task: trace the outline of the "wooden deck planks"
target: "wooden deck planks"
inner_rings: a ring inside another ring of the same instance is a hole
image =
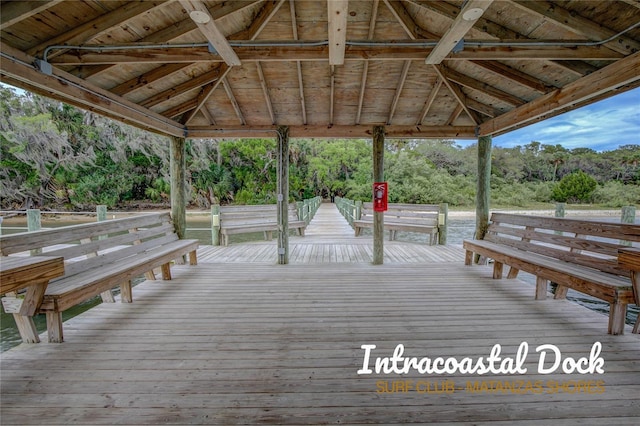
[[[173,282],[143,282],[134,288],[134,304],[103,304],[65,323],[66,343],[22,346],[1,354],[2,424],[333,424],[392,424],[464,422],[518,424],[633,424],[640,417],[636,397],[640,389],[640,338],[636,335],[610,336],[605,333],[607,317],[565,300],[534,301],[531,286],[517,280],[492,280],[490,267],[465,268],[461,262],[387,264],[374,267],[366,263],[352,263],[280,265],[219,263],[201,264],[197,267],[175,266]],[[355,374],[362,364],[361,344],[376,344],[388,357],[399,342],[405,344],[409,356],[487,356],[493,344],[500,343],[507,356],[523,341],[528,341],[532,353],[525,364],[531,372],[522,376],[475,376],[459,374],[422,377],[414,373],[407,376],[364,376]],[[533,350],[539,344],[556,344],[566,356],[585,356],[595,341],[602,341],[605,375],[537,374]],[[534,394],[465,392],[466,381],[541,381],[600,380],[604,380],[604,393],[565,392]],[[455,381],[454,393],[377,393],[376,380]]]

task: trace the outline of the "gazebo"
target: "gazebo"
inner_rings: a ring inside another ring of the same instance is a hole
[[[288,151],[288,137],[343,138],[374,138],[374,180],[382,180],[384,138],[478,138],[478,164],[477,235],[482,236],[488,219],[488,191],[492,137],[640,86],[640,4],[637,0],[612,1],[429,0],[305,1],[284,0],[76,1],[1,1],[0,81],[171,137],[172,211],[179,234],[185,229],[184,151],[186,138],[278,137],[280,153]],[[279,155],[279,206],[287,209],[287,155]],[[381,262],[381,227],[374,244]],[[279,246],[287,252],[286,238]]]

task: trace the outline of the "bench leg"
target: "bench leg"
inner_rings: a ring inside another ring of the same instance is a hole
[[[189,264],[193,266],[193,265],[197,265],[197,254],[195,250],[189,253]]]
[[[106,290],[100,294],[102,299],[103,303],[115,303],[115,299],[111,290]]]
[[[465,265],[470,266],[472,265],[473,257],[473,252],[468,250],[467,250],[465,254]]]
[[[519,271],[520,270],[514,267],[510,267],[509,274],[508,272],[507,279],[513,279],[517,278]]]
[[[132,303],[132,284],[130,280],[127,281],[122,283],[120,287],[121,289],[121,303]]]
[[[626,313],[627,305],[625,304],[615,302],[610,304],[610,309],[608,329],[608,333],[614,335],[622,335],[624,331]]]
[[[568,287],[558,284],[555,291],[554,298],[555,299],[566,299],[566,296],[568,291]]]
[[[354,236],[357,237],[361,234],[360,233],[361,228],[357,227],[354,227],[354,234],[355,232]]]
[[[636,322],[633,328],[632,333],[637,334],[639,334],[640,332],[640,313],[637,318]]]
[[[46,312],[46,317],[48,336],[48,341],[51,343],[63,343],[63,337],[62,312],[50,312]]]
[[[168,263],[166,263],[161,266],[163,280],[170,280],[173,278],[171,277],[170,264]]]
[[[152,270],[145,273],[145,278],[148,280],[156,280],[156,278],[155,274],[153,270]]]
[[[503,263],[499,262],[495,261],[497,262],[494,262],[493,273],[493,278],[496,279],[501,279],[503,274]]]
[[[25,316],[18,313],[13,313],[13,316],[20,335],[24,343],[39,343],[40,341],[32,316]]]
[[[535,299],[538,300],[545,300],[547,297],[547,290],[548,280],[544,278],[540,277],[536,277],[536,290]]]

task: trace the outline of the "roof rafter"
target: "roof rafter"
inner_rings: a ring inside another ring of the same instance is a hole
[[[241,65],[241,61],[229,43],[225,36],[218,27],[205,4],[199,0],[179,0],[183,7],[185,8],[209,43],[210,43],[229,66],[237,66]],[[195,14],[200,14],[198,18],[194,18]]]
[[[605,27],[589,19],[572,12],[548,1],[533,1],[511,0],[512,3],[527,11],[532,11],[542,17],[565,29],[581,35],[591,40],[596,41],[607,40],[619,32]],[[610,42],[604,44],[604,46],[620,53],[627,55],[640,50],[640,42],[623,35]]]
[[[273,108],[272,103],[270,96],[269,91],[262,69],[260,62],[256,62],[256,66],[259,79],[260,83],[262,89],[266,104],[272,124],[276,125],[276,119]]]
[[[222,78],[223,86],[228,97],[242,126],[246,126],[246,121],[243,114],[237,101],[230,85],[226,77]]]
[[[305,98],[304,89],[304,84],[302,72],[302,66],[301,61],[296,61],[297,74],[298,78],[299,90],[299,95],[301,106],[301,110],[302,120],[303,124],[307,125],[307,119]],[[298,41],[298,33],[296,13],[295,4],[295,0],[289,0],[290,8],[290,12],[292,24],[293,39]]]
[[[392,120],[398,103],[411,65],[411,61],[405,61],[401,73],[399,80],[397,85],[396,92],[392,101],[386,124],[388,125],[392,124]]]
[[[182,124],[188,124],[192,120],[199,110],[208,111],[206,108],[202,108],[209,98],[211,94],[215,91],[223,79],[226,79],[226,75],[228,74],[232,67],[222,63],[221,68],[222,68],[221,75],[217,80],[206,85],[202,87],[196,98],[196,106],[192,109],[188,110],[182,118]]]
[[[505,78],[543,94],[555,89],[555,87],[548,85],[542,81],[532,76],[502,63],[493,61],[471,61],[473,64],[481,67]]]
[[[153,82],[168,76],[190,65],[191,64],[179,63],[168,63],[147,72],[124,82],[109,90],[115,94],[121,96],[143,87]]]
[[[454,49],[467,33],[471,29],[486,10],[492,5],[493,0],[469,0],[464,5],[459,15],[454,20],[451,26],[439,41],[437,45],[429,54],[425,60],[425,64],[440,64]]]
[[[439,39],[438,35],[427,30],[419,26],[406,10],[401,1],[397,0],[383,0],[396,19],[411,39]]]
[[[42,12],[64,0],[51,0],[47,1],[41,0],[43,1],[21,2],[8,2],[4,1],[0,3],[0,30],[3,30],[16,23]]]
[[[364,61],[363,66],[363,70],[361,76],[361,78],[358,105],[356,115],[355,123],[356,125],[360,124],[361,116],[363,105],[367,79],[369,63],[369,61]],[[368,32],[367,40],[372,40],[374,36],[375,26],[377,18],[378,9],[379,5],[379,0],[373,0]]]
[[[345,45],[347,30],[348,4],[348,0],[327,0],[328,14],[328,29],[329,51],[329,65],[342,65],[344,62],[346,43]]]
[[[457,104],[456,107],[448,119],[445,124],[449,126],[453,124],[464,110],[461,104]]]
[[[640,67],[640,51],[563,87],[540,97],[524,105],[486,122],[480,126],[480,135],[487,135],[503,133],[513,127],[525,125],[541,117],[549,117],[560,113],[568,106],[582,103],[594,99],[602,99],[606,93],[612,94],[613,90],[620,87],[640,83],[640,75],[637,71]]]
[[[150,108],[169,100],[173,97],[178,96],[199,87],[210,83],[219,79],[226,69],[225,64],[221,63],[220,65],[198,76],[184,82],[183,83],[158,93],[138,103],[145,108]]]
[[[335,65],[330,65],[330,90],[329,121],[329,125],[332,126],[334,122],[334,110],[335,88]]]
[[[494,87],[484,82],[475,79],[450,68],[446,68],[446,76],[449,80],[467,88],[479,91],[500,101],[516,106],[524,105],[527,102],[515,96]]]
[[[415,125],[422,125],[432,105],[436,98],[439,91],[442,86],[442,79],[438,76],[437,80],[430,93],[428,97],[420,114],[420,116]]]
[[[467,97],[460,88],[454,83],[447,78],[447,71],[445,67],[441,65],[435,65],[431,65],[435,70],[444,83],[448,88],[467,114],[476,125],[480,123],[480,119],[474,110],[470,109],[467,105]]]

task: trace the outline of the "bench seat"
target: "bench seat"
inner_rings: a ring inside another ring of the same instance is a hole
[[[111,290],[120,285],[122,302],[132,302],[132,279],[144,275],[149,279],[155,280],[154,269],[160,267],[163,279],[171,280],[170,265],[172,261],[182,262],[184,256],[188,255],[190,265],[197,265],[196,251],[199,244],[197,240],[179,239],[175,231],[169,213],[157,213],[107,221],[4,236],[0,238],[0,245],[3,256],[22,254],[29,250],[40,249],[43,255],[63,257],[65,262],[64,275],[49,282],[36,313],[46,313],[49,342],[63,342],[62,312],[100,294],[104,302],[114,302]],[[23,336],[24,341],[38,341],[30,336]]]
[[[503,264],[511,267],[507,278],[516,278],[520,270],[536,275],[536,299],[546,299],[548,282],[558,284],[554,297],[559,300],[565,297],[569,288],[607,302],[610,306],[608,330],[609,334],[623,334],[627,305],[636,302],[629,271],[618,266],[617,251],[622,246],[618,240],[640,241],[640,227],[626,224],[604,223],[557,218],[547,218],[494,213],[485,240],[465,240],[462,247],[466,250],[465,265],[472,265],[474,254],[494,260],[493,278],[500,279],[503,273]]]

